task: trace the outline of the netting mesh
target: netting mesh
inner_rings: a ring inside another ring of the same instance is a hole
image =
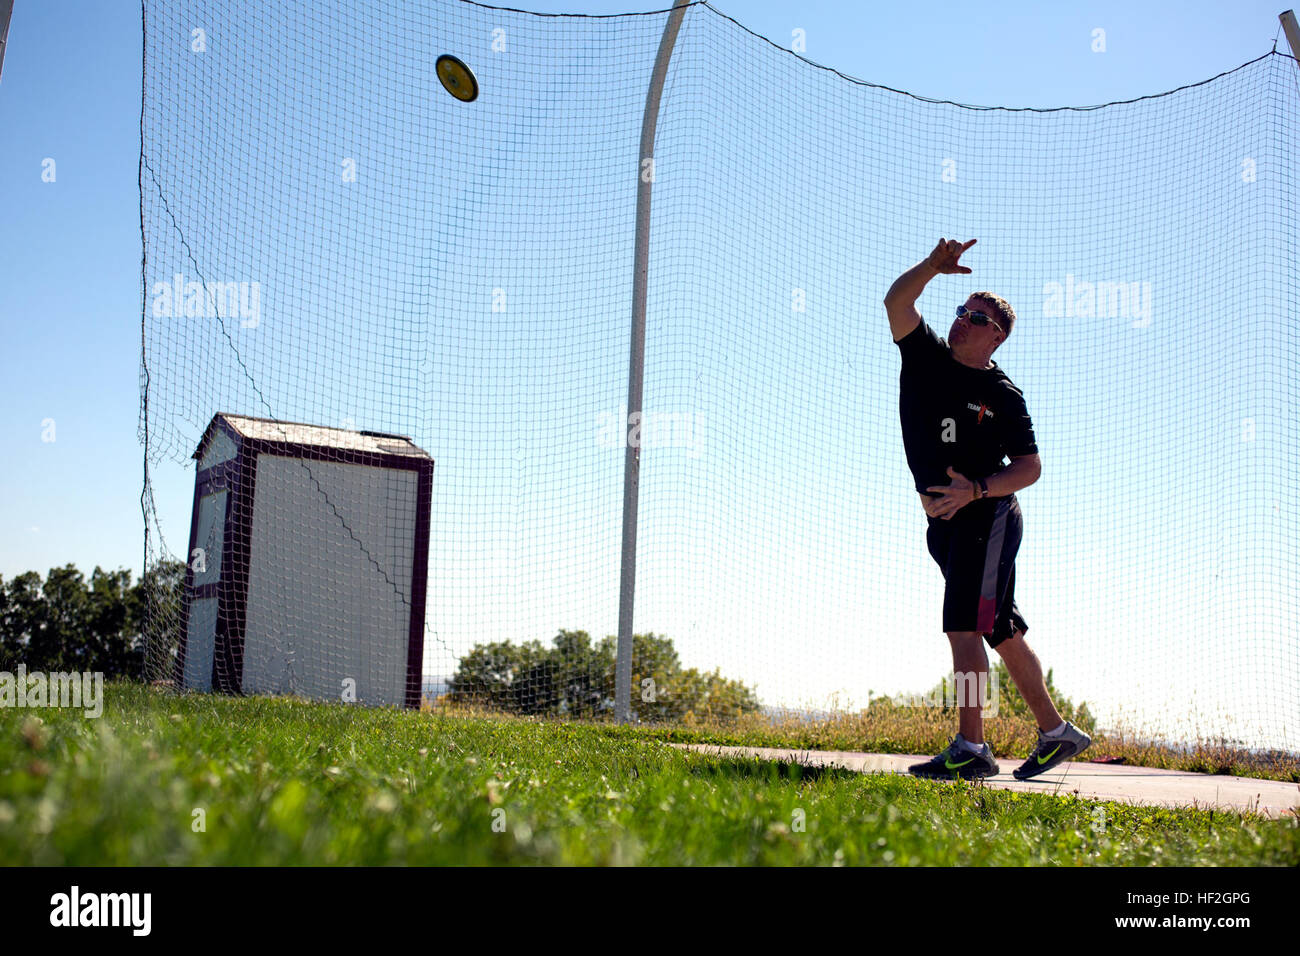
[[[723,704],[857,709],[872,695],[928,689],[952,664],[941,624],[943,577],[931,558],[899,431],[898,356],[881,303],[889,284],[945,236],[980,240],[963,261],[975,274],[935,279],[917,307],[941,337],[969,292],[988,288],[1012,302],[1019,321],[994,358],[1024,392],[1044,466],[1042,480],[1018,494],[1026,523],[1015,587],[1033,645],[1061,689],[1100,718],[1153,734],[1295,748],[1300,719],[1296,546],[1296,268],[1297,63],[1274,52],[1200,84],[1120,104],[1047,110],[972,107],[926,99],[846,77],[773,45],[702,2],[687,8],[667,73],[654,152],[639,505],[634,706],[644,718]],[[432,492],[423,662],[425,689],[534,712],[604,712],[611,706],[618,611],[628,350],[641,115],[667,12],[598,17],[542,15],[459,2],[262,5],[146,0],[141,175],[146,565],[185,558],[198,441],[216,412],[406,435],[438,462]],[[367,633],[332,633],[311,591],[286,584],[265,598],[280,621],[309,622],[279,654],[299,660],[371,640]],[[183,601],[159,599],[150,624],[150,677],[174,675]],[[472,104],[448,96],[433,71],[442,52],[466,61],[482,88]],[[310,557],[320,538],[303,531],[304,572],[325,588],[370,587]],[[215,295],[185,295],[186,283],[224,284]]]

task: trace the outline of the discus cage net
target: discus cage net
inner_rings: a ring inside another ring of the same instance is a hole
[[[972,106],[926,98],[845,75],[760,37],[704,1],[685,6],[663,84],[652,157],[639,155],[643,113],[669,10],[607,16],[538,14],[450,0],[338,0],[292,6],[145,0],[139,209],[143,236],[141,410],[145,571],[151,575],[145,677],[165,681],[175,674],[197,443],[216,412],[407,436],[438,463],[431,496],[422,692],[528,714],[609,714],[613,705],[627,435],[640,449],[632,709],[641,721],[758,707],[813,712],[858,710],[882,695],[925,691],[952,667],[941,621],[943,578],[925,548],[925,522],[904,457],[898,411],[899,358],[881,301],[888,286],[944,237],[980,239],[963,260],[975,273],[933,280],[917,308],[941,337],[968,293],[986,288],[1010,300],[1019,321],[994,358],[1024,392],[1043,461],[1042,480],[1019,493],[1025,528],[1017,563],[1017,601],[1056,687],[1098,718],[1156,736],[1292,749],[1300,745],[1296,467],[1298,240],[1295,197],[1300,99],[1296,60],[1276,50],[1199,83],[1123,102],[1051,109]],[[651,180],[642,416],[629,431],[627,406],[638,186]],[[272,595],[284,620],[299,614],[330,627],[311,603],[354,583],[324,577],[311,589]],[[433,67],[444,52],[465,61],[481,87],[473,103],[449,96]],[[287,655],[318,653],[301,629]],[[320,633],[321,649],[368,637]]]

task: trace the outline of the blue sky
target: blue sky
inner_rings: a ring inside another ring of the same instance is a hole
[[[141,569],[141,451],[138,439],[140,324],[140,256],[137,172],[140,95],[140,25],[138,8],[130,3],[35,3],[17,0],[0,89],[0,176],[7,185],[4,203],[7,228],[0,233],[0,255],[5,281],[0,282],[0,319],[6,332],[2,361],[6,414],[0,421],[8,468],[0,470],[0,574],[8,575],[73,562],[88,573],[95,565]],[[784,419],[785,433],[753,428],[717,394],[698,402],[691,376],[699,371],[686,360],[693,349],[705,348],[711,369],[730,359],[726,327],[710,325],[706,317],[725,313],[729,296],[739,292],[723,285],[672,304],[680,313],[698,317],[692,342],[662,351],[660,365],[648,354],[647,407],[656,399],[664,409],[693,409],[702,424],[701,435],[743,434],[749,454],[784,462],[782,480],[755,487],[759,513],[770,519],[771,553],[752,551],[753,538],[730,529],[744,525],[749,510],[736,506],[730,484],[718,483],[728,470],[691,472],[692,462],[667,452],[657,478],[647,467],[642,506],[704,533],[657,531],[653,524],[643,525],[642,601],[638,605],[638,630],[653,629],[676,637],[688,663],[746,675],[779,695],[821,700],[830,685],[818,679],[784,684],[779,672],[801,671],[782,658],[780,629],[799,627],[807,610],[780,588],[763,586],[764,600],[753,599],[754,582],[808,576],[825,594],[839,596],[841,610],[820,622],[828,636],[809,645],[808,674],[847,674],[834,688],[860,698],[865,686],[880,690],[921,689],[944,667],[946,644],[931,620],[936,570],[924,551],[923,526],[867,503],[854,512],[854,499],[834,490],[863,477],[851,459],[837,459],[822,470],[790,459],[789,448],[800,448],[799,416]],[[796,28],[806,37],[806,57],[854,77],[928,97],[978,105],[1051,107],[1091,105],[1161,92],[1229,70],[1268,51],[1278,33],[1277,7],[1260,3],[1208,4],[1087,4],[1065,7],[1043,4],[939,5],[922,18],[903,6],[874,9],[858,4],[718,3],[716,8],[781,46],[788,46]],[[434,576],[447,589],[433,602],[459,606],[458,622],[439,631],[454,647],[471,638],[479,601],[515,610],[497,612],[490,629],[499,637],[534,634],[538,627],[587,626],[598,636],[609,631],[610,611],[617,612],[617,593],[605,573],[599,586],[590,582],[617,559],[617,539],[584,524],[588,512],[578,509],[546,517],[544,504],[532,498],[523,506],[509,499],[511,486],[522,492],[533,472],[523,470],[492,490],[507,497],[472,496],[473,482],[456,486],[457,468],[472,476],[468,444],[455,445],[456,430],[374,392],[359,407],[331,406],[320,414],[331,424],[344,417],[360,416],[360,426],[412,431],[439,459],[439,478],[461,495],[444,503],[476,512],[463,535],[449,525],[440,541],[435,530]],[[1045,606],[1067,606],[1076,619],[1096,604],[1098,590],[1118,589],[1119,595],[1098,618],[1097,628],[1113,636],[1127,629],[1154,597],[1147,577],[1171,573],[1146,554],[1126,565],[1109,550],[1105,532],[1081,532],[1064,509],[1054,510],[1037,488],[1022,493],[1028,535],[1039,533],[1027,554],[1046,572],[1066,566],[1072,546],[1085,548],[1093,558],[1072,587],[1027,584],[1022,609],[1050,640],[1053,621]],[[885,372],[870,392],[887,424],[896,423],[896,411],[887,404],[897,382],[888,351],[865,335],[874,318],[886,329],[878,303],[880,286],[927,252],[945,207],[920,205],[907,208],[888,237],[890,247],[906,251],[871,275],[853,276],[849,254],[811,269],[800,265],[792,252],[778,248],[763,252],[765,264],[797,273],[790,282],[823,289],[823,300],[845,310],[860,301],[865,323],[838,346],[827,338],[825,360],[865,361]],[[1060,367],[1026,324],[1022,351],[994,356],[1027,391],[1050,472],[1056,460],[1079,463],[1070,481],[1091,481],[1110,495],[1137,494],[1145,502],[1157,500],[1167,475],[1160,466],[1148,467],[1132,479],[1123,464],[1107,469],[1068,445],[1081,429],[1064,402],[1051,406],[1038,399],[1051,387],[1062,395],[1097,383]],[[1279,606],[1295,608],[1293,595],[1252,607],[1197,592],[1191,606],[1215,609],[1214,621],[1195,615],[1164,625],[1123,669],[1146,674],[1159,670],[1193,630],[1207,641],[1201,660],[1220,663],[1206,633],[1220,635],[1246,614],[1260,617],[1259,630],[1252,638],[1256,653],[1216,683],[1223,692],[1250,685],[1261,662],[1284,673],[1296,671],[1295,645],[1271,623]],[[890,528],[890,541],[905,549],[888,560],[927,583],[911,593],[919,607],[886,624],[877,623],[880,609],[870,601],[857,608],[841,598],[862,586],[851,579],[870,571],[870,557],[832,561],[819,549],[829,528],[816,522],[849,522],[852,541],[870,540],[872,521]],[[487,330],[484,339],[448,338],[425,343],[431,348],[484,348],[504,335],[519,335],[499,370],[504,375],[482,394],[508,408],[527,408],[533,433],[562,435],[563,408],[542,401],[529,405],[526,382],[518,371],[535,358],[554,365],[567,360],[559,349],[530,352],[535,343],[526,330],[507,326]],[[680,215],[676,246],[665,243],[660,253],[664,261],[716,255],[720,264],[739,269],[744,260],[729,261],[726,252],[696,244],[705,231],[690,232],[685,223],[694,215],[732,239],[743,237],[745,224],[774,226],[781,197],[752,196],[752,203],[722,211],[710,207],[707,194],[698,208],[691,205],[689,191],[674,196],[665,185],[661,204]],[[826,378],[818,365],[781,369],[775,362],[784,332],[754,338],[750,399],[759,405],[774,400],[773,382],[786,388],[815,389]],[[1257,560],[1274,546],[1278,528],[1263,526],[1265,511],[1244,509],[1226,540],[1192,542],[1185,568],[1175,561],[1181,582],[1193,582],[1233,544],[1232,533],[1263,544],[1250,555]],[[625,319],[618,290],[611,290],[605,303],[611,315],[608,350],[577,357],[609,364],[606,372],[592,378],[580,413],[594,419],[614,381],[616,393],[623,390],[626,376],[617,363],[625,360]],[[186,533],[193,476],[178,466],[157,468],[155,489],[170,547],[178,550]],[[544,573],[553,569],[544,544],[549,535],[580,532],[599,536],[590,554],[559,562],[566,620],[538,624],[542,617],[556,617],[554,597]],[[1106,647],[1106,637],[1080,638],[1074,645],[1063,640],[1054,658],[1045,652],[1045,660],[1094,699],[1103,690],[1078,659],[1086,648],[1093,654]],[[1142,361],[1159,362],[1162,355],[1132,350],[1116,339],[1103,354],[1123,358],[1095,373],[1112,388],[1123,388],[1129,377],[1146,374]],[[573,471],[566,489],[596,488],[621,494],[621,455],[606,457],[595,475],[576,470],[587,460],[580,453],[560,463]],[[971,265],[997,265],[1000,252],[1033,229],[1032,222],[1007,219],[982,236]],[[846,653],[842,643],[865,631],[904,631],[919,644],[915,655],[888,644],[877,653],[868,642]],[[1007,156],[974,132],[965,132],[966,113],[954,115],[953,152]],[[851,108],[855,101],[843,81],[803,71],[810,88],[829,102]],[[922,300],[922,311],[940,334],[946,334],[949,299],[960,301],[961,293],[935,290]],[[706,130],[681,113],[681,124],[661,126],[661,149],[705,138]],[[623,4],[565,3],[524,4],[537,12],[614,13],[637,9]],[[1174,285],[1181,268],[1176,259],[1158,257],[1141,277],[1166,290]],[[1107,194],[1117,210],[1152,200],[1144,182],[1135,179]],[[775,181],[786,155],[779,146],[752,159],[755,181]],[[1251,412],[1249,395],[1231,410],[1233,431],[1244,417],[1259,418],[1262,448],[1294,452],[1294,441],[1265,446],[1267,414]],[[1218,461],[1211,446],[1185,422],[1167,444],[1185,448],[1195,441],[1198,461]],[[1003,269],[1007,286],[1036,290],[1041,274],[1024,262]],[[517,287],[536,295],[540,248],[518,264]],[[438,569],[439,543],[448,551],[477,547],[475,562]],[[980,230],[991,210],[974,208],[951,218],[954,230]],[[763,631],[762,660],[721,622]],[[1219,479],[1247,483],[1258,478],[1240,462],[1224,458]],[[846,216],[871,214],[866,204],[862,209],[822,206],[816,211],[831,229]],[[808,487],[826,500],[803,521],[785,520],[796,500],[806,507]],[[439,223],[444,227],[477,228],[468,205],[459,206]],[[719,28],[731,45],[714,54],[744,62],[745,38]],[[439,400],[435,388],[412,377],[403,387],[403,396]],[[1116,416],[1114,432],[1137,444],[1148,432]],[[547,235],[542,244],[562,242],[571,266],[579,262],[575,236]],[[1272,727],[1296,713],[1273,702],[1259,718]],[[450,287],[459,289],[456,264],[433,264],[433,274]],[[490,251],[501,238],[483,229],[463,247]],[[1286,295],[1292,287],[1265,283],[1256,293],[1263,304]],[[1145,383],[1155,417],[1162,399],[1177,393]],[[350,132],[347,116],[319,133],[323,141]],[[1095,235],[1075,237],[1078,248],[1068,250],[1083,264]],[[1139,687],[1114,692],[1112,706],[1141,697]],[[527,537],[519,531],[519,507],[537,519]],[[541,153],[520,151],[515,159],[521,166],[546,161]],[[691,497],[673,503],[677,478],[691,485]],[[309,404],[303,408],[276,410],[285,418],[312,417]],[[895,460],[884,471],[895,485],[907,476]],[[1210,205],[1218,200],[1210,185],[1190,182],[1183,187],[1202,190]],[[43,162],[55,161],[56,182],[42,182]],[[755,62],[789,66],[760,47]],[[1094,30],[1105,30],[1106,52],[1093,52]],[[833,441],[850,433],[847,426],[817,433]],[[1161,511],[1152,504],[1141,512],[1156,526]],[[858,381],[847,373],[832,386],[847,390]],[[921,184],[908,182],[904,193],[925,197]],[[613,605],[589,618],[591,600]],[[1062,126],[1063,133],[1089,130],[1083,113],[1078,127]],[[1196,149],[1196,132],[1185,132],[1184,149]],[[484,589],[478,576],[489,567],[492,586]],[[1111,688],[1122,686],[1123,673],[1105,678]],[[516,118],[527,117],[528,100],[517,105]],[[1227,705],[1217,697],[1208,710],[1220,713]],[[1161,420],[1179,422],[1177,411],[1171,407]],[[285,399],[305,400],[312,393],[300,390]],[[735,558],[723,568],[717,558],[730,552]],[[491,480],[490,462],[484,462],[481,478]],[[1094,529],[1106,515],[1089,513]],[[730,225],[716,227],[718,216],[731,217]],[[809,437],[805,452],[822,447]],[[1173,235],[1158,235],[1153,241],[1177,241]],[[732,132],[743,123],[727,116]],[[684,35],[682,51],[689,51],[690,35]],[[526,554],[522,569],[510,563]],[[201,399],[193,415],[204,417]],[[256,406],[236,410],[263,414]],[[1149,140],[1134,147],[1156,149]],[[1061,632],[1078,625],[1059,622]],[[451,407],[442,395],[440,411]],[[651,316],[651,342],[657,325]],[[520,150],[530,141],[520,135]],[[494,424],[489,413],[481,424]],[[466,284],[465,295],[478,294]]]

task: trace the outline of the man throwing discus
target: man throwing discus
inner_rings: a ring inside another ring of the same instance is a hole
[[[906,457],[928,519],[927,546],[946,579],[941,623],[951,645],[958,697],[959,731],[939,756],[908,768],[914,776],[968,779],[996,775],[1000,769],[983,737],[981,689],[987,686],[988,661],[984,641],[998,652],[1038,723],[1038,741],[1025,763],[1012,774],[1022,780],[1046,771],[1088,748],[1092,738],[1060,716],[1047,691],[1040,662],[1024,639],[1028,625],[1014,601],[1015,560],[1022,536],[1022,517],[1015,493],[1039,480],[1042,465],[1023,394],[990,356],[1011,334],[1016,315],[1007,301],[989,292],[974,292],[957,308],[947,341],[936,336],[917,310],[916,302],[928,282],[939,274],[970,274],[973,270],[959,264],[960,256],[977,242],[941,239],[927,258],[899,276],[884,299],[894,341],[901,352],[900,411]]]

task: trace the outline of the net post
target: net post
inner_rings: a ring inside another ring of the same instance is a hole
[[[1300,63],[1300,27],[1297,23],[1296,16],[1292,10],[1287,10],[1279,14],[1279,18],[1292,53],[1293,57]]]
[[[13,0],[0,0],[0,73],[2,73],[4,59],[7,46],[7,41],[13,6]]]
[[[632,421],[639,423],[642,404],[646,305],[654,141],[660,100],[668,66],[685,8],[693,0],[675,0],[664,29],[647,93],[638,158],[638,179],[631,337],[627,408],[628,418],[624,421],[625,471],[619,619],[615,683],[615,719],[621,723],[630,723],[637,516],[640,456],[639,440],[633,445],[630,432]]]

